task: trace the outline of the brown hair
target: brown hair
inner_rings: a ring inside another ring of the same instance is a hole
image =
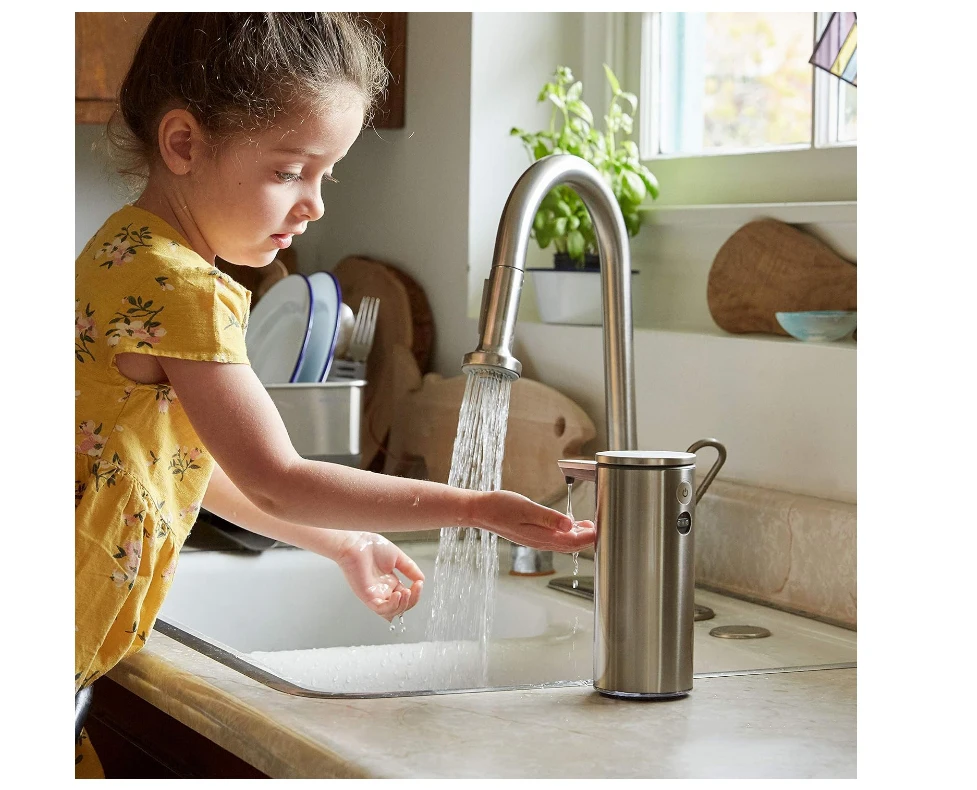
[[[180,13],[157,13],[148,26],[120,89],[118,107],[105,131],[122,175],[142,179],[148,175],[148,166],[157,151],[157,127],[163,115],[173,108],[184,108],[191,112],[216,145],[274,124],[283,114],[303,108],[323,108],[357,95],[363,100],[368,124],[374,104],[387,85],[388,72],[383,62],[381,41],[366,21],[352,14],[316,12],[260,13]]]

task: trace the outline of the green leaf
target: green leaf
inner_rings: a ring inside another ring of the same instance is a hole
[[[618,80],[609,66],[605,63],[603,66],[609,85],[610,84],[612,91],[615,96],[621,93],[621,89]]]
[[[636,111],[638,101],[636,96],[632,93],[628,92],[623,92],[619,95],[631,104],[631,111],[632,113]]]
[[[560,109],[563,110],[565,109],[565,104],[564,100],[560,97],[554,94],[548,94],[547,98]]]
[[[653,199],[657,199],[660,193],[659,184],[656,178],[650,170],[643,166],[637,172],[644,182],[648,192],[652,197]]]
[[[549,150],[544,142],[540,141],[534,146],[533,151],[533,155],[536,160],[541,159],[549,154]]]
[[[545,249],[552,242],[552,235],[544,225],[544,228],[536,232],[536,239],[541,249]]]
[[[633,202],[638,203],[644,200],[647,193],[645,184],[642,178],[636,173],[630,170],[624,170],[622,173],[624,188],[629,192]]]
[[[638,159],[641,158],[637,144],[631,140],[625,140],[620,144],[628,156]]]
[[[639,231],[641,223],[641,215],[635,211],[633,212],[625,213],[623,216],[626,227],[630,236],[635,236]]]
[[[566,200],[560,199],[557,204],[557,209],[560,214],[564,216],[569,216],[573,213],[569,204]]]
[[[568,110],[586,121],[589,125],[593,125],[593,115],[591,110],[587,104],[579,100],[570,100],[567,105]]]
[[[567,239],[567,250],[572,258],[579,260],[584,257],[585,244],[584,235],[578,230],[569,232]]]
[[[560,217],[555,220],[553,224],[553,228],[555,235],[561,236],[566,235],[567,231],[568,217]]]
[[[577,81],[567,90],[567,97],[568,101],[573,101],[579,99],[582,93],[583,86],[581,81]]]

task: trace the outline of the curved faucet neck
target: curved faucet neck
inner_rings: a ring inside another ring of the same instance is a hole
[[[637,450],[634,385],[632,311],[630,283],[630,255],[627,230],[616,198],[597,170],[583,159],[569,155],[552,155],[537,161],[520,177],[507,200],[500,222],[491,272],[484,288],[479,330],[479,348],[464,357],[463,368],[489,366],[502,369],[515,378],[521,373],[521,365],[512,354],[512,344],[525,270],[526,254],[535,215],[542,201],[554,187],[565,184],[573,188],[584,203],[593,221],[601,262],[606,414],[608,450]]]

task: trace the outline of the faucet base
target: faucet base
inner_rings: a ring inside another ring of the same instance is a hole
[[[672,692],[654,693],[641,693],[612,691],[600,689],[595,686],[595,690],[603,696],[620,699],[639,700],[649,701],[677,699],[689,696],[690,690]]]
[[[511,563],[510,575],[523,576],[543,576],[555,573],[552,551],[541,551],[513,543],[511,550]]]

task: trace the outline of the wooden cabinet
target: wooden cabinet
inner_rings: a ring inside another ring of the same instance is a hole
[[[118,89],[127,71],[140,39],[154,13],[150,12],[78,12],[75,19],[76,101],[76,123],[105,123],[111,114]]]
[[[269,778],[262,772],[108,678],[101,678],[93,687],[92,705],[85,723],[85,728],[108,779],[181,778],[214,779],[241,778]]]
[[[149,12],[77,12],[75,24],[76,66],[76,123],[103,124],[112,114],[117,93],[141,37],[153,15]],[[403,128],[405,117],[404,106],[407,14],[403,12],[363,12],[384,39],[384,58],[391,75],[387,94],[375,113],[374,124],[377,128]]]

